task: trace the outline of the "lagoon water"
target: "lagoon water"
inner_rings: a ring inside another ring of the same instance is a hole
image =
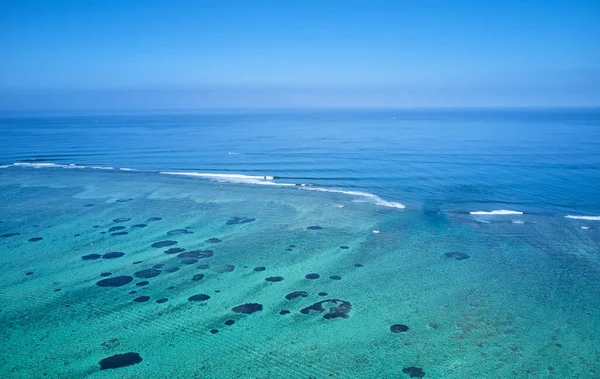
[[[0,317],[2,327],[0,377],[21,378],[549,378],[600,378],[600,109],[520,110],[352,110],[218,111],[195,114],[74,115],[3,115],[0,119]]]

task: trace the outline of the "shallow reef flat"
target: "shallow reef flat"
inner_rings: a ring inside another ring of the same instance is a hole
[[[516,225],[469,223],[453,217],[416,208],[399,209],[355,202],[342,194],[228,183],[224,184],[187,178],[131,172],[14,169],[0,173],[0,322],[2,326],[0,377],[7,378],[330,378],[583,378],[600,377],[600,259],[592,253],[598,246],[598,229],[566,233],[561,222]],[[555,235],[564,236],[559,243],[549,239]]]

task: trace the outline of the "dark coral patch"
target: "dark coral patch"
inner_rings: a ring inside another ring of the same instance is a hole
[[[43,240],[43,238],[41,237],[34,237],[27,240],[30,242],[37,242]]]
[[[198,262],[198,260],[196,259],[190,258],[185,259],[181,260],[181,263],[184,264],[188,265],[190,264],[194,264]]]
[[[235,266],[230,264],[226,264],[224,265],[216,266],[212,267],[212,270],[216,272],[221,273],[231,272],[235,270]]]
[[[327,296],[328,296],[328,293],[326,292],[320,292],[319,291],[318,296],[324,296],[322,297]]]
[[[141,281],[137,283],[136,282],[136,286],[145,286],[149,284],[149,281]]]
[[[320,226],[314,225],[315,226],[310,226],[306,228],[309,230],[319,230],[324,229]]]
[[[291,244],[287,247],[291,248],[295,248],[297,246],[292,244]]]
[[[15,233],[8,233],[0,235],[1,238],[6,238],[20,235],[22,233],[17,232],[13,232]]]
[[[213,329],[209,331],[211,332],[209,333],[213,334],[217,334],[219,331],[217,329]]]
[[[144,261],[134,261],[132,264],[136,265],[141,263]]]
[[[112,275],[112,273],[110,272],[104,272],[99,275],[102,277],[107,277]]]
[[[227,226],[228,225],[244,224],[249,223],[255,221],[255,218],[241,217],[233,217],[226,221]]]
[[[448,252],[443,255],[447,257],[448,258],[452,258],[456,260],[465,260],[470,258],[471,257],[467,254],[462,252]]]
[[[204,274],[197,274],[193,276],[191,280],[194,281],[198,281],[202,280],[205,276]]]
[[[115,201],[118,203],[124,203],[129,202],[135,200],[132,198],[129,198],[125,199],[119,199]]]
[[[344,245],[340,246],[341,249],[349,249],[349,247]]]
[[[409,375],[409,377],[414,378],[421,378],[425,377],[425,373],[422,368],[411,366],[410,367],[406,367],[402,369],[402,372]]]
[[[363,264],[357,263],[353,265],[358,268],[363,267]]]
[[[113,222],[118,223],[126,222],[132,220],[129,218],[116,218],[118,219],[114,219]]]
[[[282,310],[278,313],[281,315],[286,315],[290,313],[290,311],[288,310]]]
[[[322,305],[330,303],[335,305],[329,308],[327,313],[322,316],[326,319],[343,318],[348,318],[348,314],[351,310],[352,307],[350,302],[342,300],[336,299],[328,299],[313,304],[300,310],[301,314],[309,314],[310,311],[323,312],[327,310]]]
[[[205,239],[205,243],[218,243],[222,242],[222,240],[218,238],[210,238],[206,240]]]
[[[103,255],[102,256],[103,259],[112,259],[121,257],[125,255],[125,253],[121,252],[110,252]]]
[[[128,293],[132,295],[134,294],[137,294],[137,291],[133,290]]]
[[[329,278],[333,280],[341,280],[342,278],[341,276],[337,275],[331,275]]]
[[[291,300],[295,299],[299,297],[308,297],[308,292],[304,291],[294,291],[296,292],[292,292],[286,295],[285,297],[287,300]]]
[[[234,320],[230,319],[228,321],[227,319],[224,323],[225,325],[230,326],[234,324],[235,322]]]
[[[165,269],[165,272],[169,273],[173,273],[178,271],[180,268],[177,266],[172,266]]]
[[[141,357],[138,353],[132,352],[128,352],[130,353],[118,354],[103,359],[99,361],[99,363],[101,370],[112,369],[129,366],[143,362]]]
[[[186,229],[176,229],[167,232],[167,235],[172,236],[186,234],[191,234],[195,233]]]
[[[151,268],[149,269],[142,270],[134,273],[134,276],[138,278],[142,278],[146,279],[155,277],[161,274],[161,270]]]
[[[401,324],[395,324],[390,326],[390,331],[393,333],[400,333],[405,332],[409,330],[409,327],[405,325]]]
[[[311,273],[304,276],[306,277],[304,278],[313,280],[315,279],[319,279],[320,277],[320,275],[316,273]]]
[[[159,221],[163,219],[160,217],[151,217],[146,220],[151,222],[154,221]]]
[[[199,259],[211,257],[215,254],[212,250],[195,250],[193,251],[189,251],[178,254],[179,259],[180,258],[192,258]]]
[[[232,308],[232,312],[247,314],[251,314],[258,311],[262,311],[263,309],[263,305],[258,303],[246,303]]]
[[[93,260],[98,259],[102,257],[102,255],[98,254],[88,254],[90,255],[85,255],[80,258],[85,261],[89,260]]]
[[[85,204],[84,207],[90,207],[94,206],[94,204]]]
[[[260,266],[259,267],[255,267],[253,270],[253,271],[258,272],[265,271],[266,269],[266,267]]]
[[[293,251],[293,249],[291,248],[287,248],[284,250],[289,251]]]
[[[115,226],[110,228],[109,228],[108,232],[114,232],[125,229],[127,227],[123,226]]]
[[[143,228],[149,226],[146,224],[134,224],[136,225],[132,225],[131,228]]]
[[[35,272],[28,271],[30,272],[27,272],[24,274],[28,276],[33,274]]]
[[[151,299],[150,298],[149,296],[139,296],[141,297],[134,298],[133,301],[139,303],[146,302]]]
[[[170,248],[164,251],[165,254],[177,254],[182,252],[185,251],[185,248],[177,247],[173,248]]]
[[[101,287],[118,287],[123,286],[132,282],[133,281],[133,277],[129,276],[117,276],[98,281],[96,284]]]
[[[111,236],[119,236],[126,235],[129,233],[125,231],[121,231],[123,232],[119,232],[111,233]]]
[[[162,240],[164,241],[159,241],[152,244],[151,246],[155,248],[161,248],[165,247],[172,246],[178,243],[177,241],[169,240]]]
[[[155,269],[160,269],[164,267],[166,265],[162,264],[157,264],[152,267]]]
[[[210,299],[210,296],[206,294],[197,294],[188,298],[188,301],[192,302],[193,301],[205,301]]]
[[[204,269],[202,270],[209,269],[210,266],[207,264],[202,264],[196,267],[199,269]]]
[[[279,282],[283,280],[284,280],[284,278],[280,276],[271,276],[273,277],[269,277],[265,278],[266,281],[271,282]]]
[[[158,304],[164,303],[168,301],[168,298],[161,298],[157,300],[156,299],[156,303],[160,303]]]

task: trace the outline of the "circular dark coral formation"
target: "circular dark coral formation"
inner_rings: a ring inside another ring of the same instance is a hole
[[[340,280],[343,278],[339,275],[331,275],[329,278],[333,280]]]
[[[291,248],[287,248],[284,250],[289,251],[293,251],[293,249]]]
[[[184,264],[188,265],[190,264],[194,264],[198,262],[198,260],[196,259],[190,258],[185,259],[181,260],[181,263]]]
[[[130,276],[115,276],[117,277],[113,277],[101,280],[96,283],[99,287],[118,287],[123,286],[132,282],[134,278]]]
[[[160,217],[149,217],[147,221],[151,222],[155,221],[159,221],[163,219]]]
[[[35,272],[30,271],[28,272],[27,272],[24,274],[28,276],[33,274]]]
[[[260,266],[258,267],[256,267],[252,270],[256,272],[261,272],[266,270],[266,267]]]
[[[103,255],[102,256],[103,259],[112,259],[121,257],[125,255],[125,253],[121,252],[110,252]]]
[[[161,274],[161,270],[160,270],[152,268],[143,270],[134,273],[134,276],[138,278],[142,278],[146,279],[155,277]]]
[[[145,224],[141,223],[143,224],[136,224],[131,226],[131,228],[143,228],[148,226],[149,225]]]
[[[114,219],[113,222],[118,223],[127,222],[131,220],[130,218],[116,218],[118,219]]]
[[[112,273],[110,272],[104,272],[99,275],[102,277],[107,277],[112,275]]]
[[[149,281],[141,281],[137,283],[136,282],[136,286],[145,286],[149,284]]]
[[[317,279],[321,278],[320,277],[320,275],[316,273],[310,273],[304,276],[306,277],[304,278],[312,280]]]
[[[349,247],[345,245],[340,246],[341,249],[349,249]]]
[[[206,240],[205,239],[205,243],[218,243],[222,242],[222,240],[218,238],[210,238]]]
[[[198,281],[202,280],[205,276],[204,274],[197,274],[193,276],[191,280],[194,281]]]
[[[186,229],[176,229],[167,232],[167,235],[172,236],[186,234],[191,234],[195,233]]]
[[[169,273],[173,273],[178,271],[179,270],[181,269],[177,266],[172,266],[170,267],[166,269],[165,268],[165,272]]]
[[[132,295],[134,294],[137,294],[137,291],[135,290],[133,290],[128,293]]]
[[[286,295],[285,297],[287,300],[291,300],[295,299],[299,297],[308,297],[308,292],[304,291],[294,291],[296,292],[292,292]]]
[[[470,258],[471,257],[467,254],[463,252],[448,252],[444,254],[445,257],[450,258],[457,260],[465,260]]]
[[[213,329],[209,331],[211,332],[209,333],[214,334],[216,334],[220,331],[216,329]]]
[[[162,240],[164,241],[159,241],[152,244],[151,246],[155,248],[160,248],[172,246],[177,244],[178,243],[177,241],[169,240]]]
[[[328,296],[328,293],[326,292],[320,292],[319,291],[318,296],[323,296],[321,297]]]
[[[266,281],[271,282],[279,282],[284,280],[284,278],[280,276],[273,276],[265,278]]]
[[[132,352],[121,354],[117,354],[103,359],[99,361],[99,363],[101,370],[114,369],[134,365],[142,362],[142,358],[138,353]]]
[[[12,232],[14,233],[7,233],[0,235],[0,238],[6,238],[20,235],[22,233],[16,232]]]
[[[119,236],[126,235],[129,233],[125,231],[121,231],[123,232],[119,232],[111,233],[111,236]]]
[[[258,303],[246,303],[232,308],[232,312],[247,314],[251,314],[258,311],[262,311],[263,309],[263,305]]]
[[[235,322],[235,320],[229,319],[230,320],[226,320],[224,323],[225,325],[230,326],[234,324]]]
[[[89,254],[81,257],[81,259],[85,261],[90,260],[94,260],[98,259],[102,257],[102,255],[98,254]]]
[[[409,327],[405,325],[401,324],[395,324],[390,326],[390,331],[393,333],[401,333],[405,332],[409,330]]]
[[[241,217],[233,217],[226,221],[227,226],[228,225],[244,224],[249,223],[255,221],[255,218]]]
[[[133,301],[134,302],[140,303],[149,301],[150,299],[150,297],[148,296],[139,296],[141,297],[134,298]]]
[[[164,264],[157,264],[152,267],[155,269],[160,269],[164,267],[166,265]]]
[[[54,289],[54,292],[57,292],[61,291],[61,288],[58,288]]]
[[[212,257],[215,253],[211,250],[195,250],[193,251],[189,251],[178,254],[179,259],[180,258],[189,258],[200,259]]]
[[[108,232],[114,232],[125,229],[127,227],[123,226],[115,226],[110,228],[109,228]]]
[[[319,230],[323,229],[322,227],[317,225],[312,225],[314,226],[308,226],[307,229],[310,230]]]
[[[334,305],[326,311],[328,312],[323,315],[323,319],[345,318],[349,318],[348,314],[351,310],[352,306],[350,302],[338,299],[328,299],[313,304],[300,310],[300,313],[309,315],[310,311],[323,312],[327,310],[322,305],[330,303]]]
[[[281,315],[286,315],[290,313],[290,311],[288,310],[282,310],[278,313]]]
[[[164,251],[165,254],[169,254],[169,255],[173,254],[177,254],[185,251],[185,248],[177,247],[173,248],[170,248]]]
[[[41,237],[34,237],[27,240],[30,242],[37,242],[43,240],[43,238]]]
[[[211,267],[214,272],[221,273],[231,272],[235,270],[235,266],[230,264],[227,264],[223,265]]]
[[[402,369],[402,372],[409,375],[409,377],[414,378],[421,378],[425,377],[425,373],[422,368],[411,366]]]
[[[200,269],[204,270],[209,269],[210,266],[207,264],[202,264],[196,267],[199,269]]]
[[[197,294],[188,298],[188,301],[192,302],[193,301],[205,301],[210,299],[210,296],[206,294]]]
[[[168,301],[168,298],[161,298],[157,300],[156,299],[156,303],[160,303],[158,304],[164,303]]]
[[[358,268],[363,267],[363,264],[357,263],[353,265]]]

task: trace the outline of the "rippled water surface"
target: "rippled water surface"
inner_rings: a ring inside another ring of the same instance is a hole
[[[600,375],[600,110],[544,110],[346,111],[338,110],[239,111],[160,115],[0,117],[0,322],[2,326],[0,373],[3,377],[99,378],[228,377],[257,378],[399,378],[406,377],[459,378],[592,378]]]

